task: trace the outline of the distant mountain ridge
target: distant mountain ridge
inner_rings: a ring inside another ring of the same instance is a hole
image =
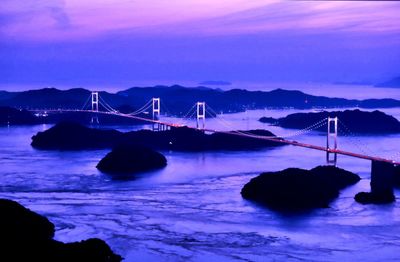
[[[161,98],[161,109],[175,115],[183,115],[198,101],[204,101],[211,108],[218,113],[222,112],[227,113],[239,112],[251,109],[278,108],[295,108],[299,109],[320,108],[340,108],[349,107],[372,108],[383,108],[400,107],[400,101],[393,99],[371,99],[361,100],[338,98],[332,98],[321,96],[315,96],[304,93],[300,91],[277,89],[270,91],[250,91],[242,89],[233,89],[226,91],[205,87],[201,87],[189,88],[177,85],[171,86],[135,87],[115,93],[111,93],[103,91],[99,93],[101,98],[114,108],[125,106],[129,106],[133,108],[140,108],[153,97],[157,97]],[[7,106],[26,109],[39,108],[68,108],[81,109],[86,101],[90,101],[90,97],[91,91],[81,88],[77,88],[66,90],[61,90],[54,88],[44,88],[44,89],[15,92],[0,91],[0,106]]]

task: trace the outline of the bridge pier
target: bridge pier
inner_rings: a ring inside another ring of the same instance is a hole
[[[371,160],[371,165],[371,183],[370,181],[371,191],[369,192],[362,192],[358,193],[355,197],[356,201],[365,204],[376,203],[374,204],[385,203],[390,203],[395,201],[393,189],[395,169],[394,165],[390,163]]]
[[[153,121],[155,120],[159,120],[160,112],[160,98],[152,98],[152,117]],[[162,129],[162,125],[159,123],[153,123],[153,131],[160,131]]]
[[[206,105],[205,102],[197,102],[196,105],[197,109],[196,126],[197,129],[201,129],[204,130],[205,128],[206,109]]]
[[[165,131],[170,130],[170,126],[166,125],[167,124],[158,123],[154,123],[153,126],[153,131]]]
[[[162,129],[162,124],[158,123],[153,123],[152,126],[152,131],[161,131]]]
[[[381,195],[384,195],[393,196],[393,192],[394,172],[395,168],[393,164],[387,163],[385,162],[371,161],[371,192]]]
[[[338,124],[338,118],[336,117],[333,118],[329,117],[327,119],[327,144],[326,159],[327,165],[331,165],[336,166],[337,162],[337,154],[335,150],[337,149],[337,145],[338,127],[337,122]],[[333,152],[331,152],[331,149],[333,149]]]
[[[93,92],[91,93],[92,103],[92,111],[91,124],[99,124],[98,114],[97,113],[99,110],[99,96],[98,92]]]
[[[153,127],[152,130],[155,131],[166,131],[171,129],[171,127],[165,124],[159,123],[153,123]]]

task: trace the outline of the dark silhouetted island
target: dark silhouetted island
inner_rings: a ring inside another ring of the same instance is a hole
[[[271,117],[262,117],[258,120],[263,123],[267,123],[273,125],[278,125],[279,123],[279,119]]]
[[[297,168],[289,168],[281,171],[264,173],[254,178],[243,187],[241,193],[243,198],[257,202],[274,210],[283,211],[303,211],[315,208],[324,208],[329,207],[329,203],[338,197],[340,190],[350,185],[357,183],[360,179],[358,175],[342,169],[332,166],[319,166],[310,170],[306,170]]]
[[[124,177],[128,175],[134,174],[151,170],[163,168],[167,165],[167,161],[165,157],[160,153],[151,149],[141,146],[131,144],[129,145],[118,145],[100,161],[96,167],[102,172],[118,176]]]
[[[373,192],[360,192],[356,194],[354,199],[359,203],[364,204],[386,204],[391,203],[395,201],[395,196],[392,194],[380,194]]]
[[[381,87],[396,88],[400,88],[400,76],[395,78],[394,78],[388,81],[375,85],[375,87]]]
[[[155,132],[148,130],[141,130],[124,133],[114,130],[107,130],[91,128],[76,123],[68,122],[58,124],[43,132],[40,132],[33,136],[31,145],[35,148],[39,149],[68,150],[96,149],[111,148],[121,144],[135,144],[144,146],[156,150],[195,151],[234,150],[249,150],[281,146],[283,145],[278,142],[257,139],[250,137],[236,135],[235,131],[223,133],[219,133],[207,134],[202,131],[185,127],[181,127],[171,128],[171,130]],[[251,130],[245,132],[260,136],[274,136],[274,134],[265,130]]]
[[[325,111],[321,112],[303,113],[299,113],[291,114],[285,117],[276,119],[267,117],[260,118],[259,121],[265,123],[274,124],[286,128],[302,129],[310,126],[328,117],[338,117],[339,121],[338,128],[345,133],[370,134],[387,134],[400,133],[400,122],[395,118],[380,111],[376,110],[371,112],[357,110],[350,110],[329,112]],[[317,130],[326,131],[327,127],[326,125],[318,127]]]
[[[0,126],[3,125],[35,125],[40,123],[40,120],[31,113],[29,111],[17,109],[9,107],[0,107]]]
[[[43,132],[40,132],[33,136],[31,145],[35,148],[42,149],[76,150],[91,149],[98,149],[111,148],[116,145],[121,144],[123,140],[123,133],[115,130],[109,130],[90,128],[74,122],[62,122]]]
[[[48,219],[24,207],[18,203],[7,199],[0,199],[0,240],[1,252],[0,256],[2,261],[58,261],[62,262],[79,261],[108,262],[114,262],[121,261],[122,257],[114,253],[106,243],[102,240],[94,238],[79,242],[67,243],[60,242],[53,239],[55,231],[54,226]]]

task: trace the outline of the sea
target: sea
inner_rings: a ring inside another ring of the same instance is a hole
[[[55,239],[70,242],[96,237],[105,240],[115,252],[122,255],[126,261],[360,261],[400,261],[400,190],[395,190],[397,202],[385,205],[360,205],[353,200],[357,192],[370,190],[370,161],[342,156],[338,157],[338,166],[358,174],[363,178],[360,182],[341,191],[339,197],[331,203],[330,207],[295,215],[281,214],[241,198],[240,190],[249,180],[263,172],[280,170],[292,167],[309,169],[326,163],[325,153],[288,145],[276,148],[251,151],[183,152],[163,151],[169,164],[164,169],[145,173],[131,180],[114,180],[109,176],[98,171],[96,165],[110,150],[66,151],[36,150],[30,146],[32,136],[51,127],[50,125],[0,127],[0,198],[13,199],[34,211],[47,217],[56,227]],[[280,110],[264,109],[221,115],[213,119],[206,119],[206,127],[217,130],[250,129],[267,129],[278,135],[288,135],[292,140],[324,146],[326,142],[326,133],[318,131],[300,132],[259,123],[258,119],[263,116],[282,117],[295,112],[308,112],[314,110],[298,110],[289,108]],[[400,161],[400,135],[363,135],[338,130],[338,148]],[[384,89],[367,86],[349,86],[337,85],[335,89],[306,85],[296,87],[310,94],[361,99],[370,98],[400,98],[398,89]],[[152,127],[144,125],[104,127],[127,131]],[[400,120],[400,108],[380,109]],[[183,121],[179,119],[163,117],[165,121]],[[194,125],[194,120],[187,120],[185,124]]]

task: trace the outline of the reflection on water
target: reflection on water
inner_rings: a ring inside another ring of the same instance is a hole
[[[339,156],[339,166],[359,174],[363,179],[357,184],[342,191],[340,197],[327,209],[317,210],[305,215],[293,217],[280,215],[242,199],[239,192],[245,183],[260,172],[278,170],[290,167],[310,168],[324,163],[325,155],[321,152],[287,146],[248,152],[214,152],[196,153],[164,152],[169,162],[165,169],[144,174],[134,181],[114,181],[95,169],[97,163],[108,151],[100,150],[79,152],[41,151],[30,148],[30,136],[49,127],[46,126],[0,128],[0,197],[14,199],[48,217],[57,227],[56,239],[67,241],[73,241],[91,237],[103,238],[129,261],[178,261],[182,260],[203,261],[238,261],[245,260],[256,261],[267,260],[290,261],[306,260],[323,261],[375,260],[396,261],[400,248],[400,213],[399,204],[376,206],[363,206],[354,202],[353,197],[357,192],[369,190],[370,162]],[[286,115],[288,111],[259,111],[224,116],[226,120],[241,129],[268,128],[277,133],[289,131],[259,123],[255,120],[264,115],[276,117]],[[386,136],[364,136],[357,138],[372,151],[385,155],[396,155],[400,141],[400,135]],[[295,139],[319,145],[325,145],[324,133],[315,132]],[[339,147],[359,152],[358,148],[348,138],[340,137]],[[219,128],[217,118],[207,121],[208,127]]]

